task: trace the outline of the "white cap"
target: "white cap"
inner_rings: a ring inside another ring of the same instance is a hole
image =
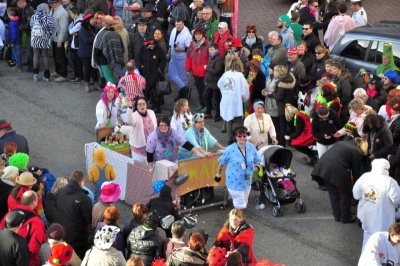
[[[228,28],[228,24],[225,22],[221,22],[218,24],[218,28]]]
[[[351,0],[351,3],[354,3],[361,2],[361,0]]]

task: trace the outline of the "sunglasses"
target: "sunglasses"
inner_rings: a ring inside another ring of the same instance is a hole
[[[322,52],[315,52],[315,54],[322,54]]]
[[[248,31],[248,33],[255,33],[255,31]]]
[[[309,30],[311,28],[301,28],[304,30]]]
[[[317,5],[313,7],[317,8],[320,6]]]
[[[245,134],[241,135],[236,135],[237,138],[245,138],[248,136]]]

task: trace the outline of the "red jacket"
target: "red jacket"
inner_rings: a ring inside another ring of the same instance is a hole
[[[208,64],[209,55],[208,48],[208,40],[206,37],[202,45],[197,49],[195,47],[194,42],[193,40],[190,44],[188,55],[186,59],[186,71],[191,71],[194,76],[203,77],[207,76],[206,75],[206,71],[205,66],[209,65]]]
[[[220,56],[224,58],[225,56],[226,49],[225,47],[225,43],[228,38],[232,38],[232,36],[230,33],[229,28],[225,33],[224,35],[220,36],[219,32],[217,31],[214,35],[214,43],[218,44],[218,48],[220,52]]]
[[[41,219],[30,207],[22,205],[17,205],[16,210],[20,210],[24,212],[26,218],[28,214],[31,218],[25,220],[24,224],[20,229],[18,233],[19,235],[27,240],[30,253],[30,259],[29,266],[40,266],[39,252],[41,245],[47,241],[46,236],[45,230],[45,226]],[[0,224],[0,229],[4,229],[4,225],[7,214],[3,219]]]
[[[303,112],[304,111],[299,111],[296,115],[296,133],[297,131],[298,127],[301,132],[301,134],[295,138],[291,139],[291,144],[294,146],[299,146],[303,147],[306,146],[315,145],[316,141],[316,140],[312,134],[312,128],[309,115]],[[299,127],[303,127],[304,128],[299,128]]]
[[[240,252],[246,265],[252,263],[256,264],[256,258],[253,252],[252,244],[254,237],[254,230],[252,226],[243,221],[239,226],[239,228],[235,231],[231,231],[228,227],[228,223],[224,224],[219,233],[214,244],[215,246],[224,248],[228,251],[232,251],[236,250]]]

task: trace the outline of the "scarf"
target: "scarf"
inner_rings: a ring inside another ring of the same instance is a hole
[[[246,41],[245,41],[248,46],[251,47],[255,44],[256,40],[256,37],[250,38],[247,36],[246,39]]]
[[[373,89],[373,90],[369,88],[367,88],[367,92],[366,90],[368,96],[372,98],[373,99],[378,93],[376,89]]]
[[[194,130],[196,138],[197,143],[201,146],[203,150],[207,152],[208,150],[208,146],[205,140],[204,139],[204,129],[202,129],[199,131],[196,130],[195,127],[192,127],[192,130]]]
[[[173,140],[171,138],[172,132],[171,128],[169,128],[167,133],[163,134],[160,130],[158,126],[156,130],[158,140],[161,142],[163,150],[164,148],[165,150],[164,156],[167,158],[171,156],[171,153],[173,153],[175,148],[175,144]],[[169,149],[167,148],[167,144],[169,144]]]
[[[203,44],[205,40],[205,38],[204,36],[201,40],[197,41],[195,41],[193,42],[196,49],[199,49]]]
[[[392,116],[391,109],[388,101],[386,104],[386,111],[388,115],[389,119],[390,121]]]
[[[313,18],[316,18],[316,12],[312,11],[308,3],[306,5],[309,10],[310,14],[311,14],[315,17]]]

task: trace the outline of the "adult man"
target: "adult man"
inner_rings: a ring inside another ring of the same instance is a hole
[[[362,227],[364,231],[363,242],[363,248],[364,248],[368,240],[373,233],[387,230],[390,225],[395,222],[395,215],[396,207],[400,202],[400,188],[395,180],[389,176],[390,163],[385,159],[376,159],[371,162],[372,167],[372,171],[362,175],[356,182],[353,188],[353,195],[356,200],[359,200],[357,215],[362,223]]]
[[[298,52],[297,48],[289,48],[287,52],[287,57],[288,61],[287,68],[288,72],[292,72],[296,79],[296,84],[300,84],[299,83],[300,78],[305,76],[306,74],[306,69],[304,65],[300,60],[298,57]]]
[[[270,64],[277,65],[286,65],[286,55],[287,57],[286,51],[282,45],[282,40],[283,40],[282,36],[278,33],[276,33],[272,35],[270,42],[270,46],[267,51],[267,56],[268,56],[270,60]]]
[[[358,88],[354,90],[353,95],[354,99],[358,98],[362,100],[363,100],[364,104],[369,106],[378,113],[380,106],[376,100],[374,100],[370,97],[368,95],[365,90],[366,89],[360,88]]]
[[[352,19],[356,22],[356,27],[358,27],[366,25],[368,20],[367,19],[367,15],[363,7],[362,6],[362,1],[360,0],[351,0],[351,3],[350,8],[355,11],[354,12],[352,15]]]
[[[132,16],[130,17],[127,15],[125,16],[124,21],[125,27],[129,33],[133,33],[137,32],[138,28],[138,24],[139,20],[143,19],[140,12],[141,8],[140,4],[136,3],[133,4],[133,5],[125,7],[124,9],[132,12]]]
[[[160,71],[163,72],[165,68],[166,64],[166,56],[164,52],[158,44],[154,39],[150,37],[145,39],[144,43],[140,49],[140,55],[137,62],[140,73],[145,77],[146,83],[146,87],[144,91],[145,97],[152,100],[155,113],[161,113],[160,104],[160,96],[156,95],[155,91],[157,82],[160,80]]]
[[[58,208],[59,223],[64,227],[66,235],[65,240],[68,243],[72,246],[79,257],[83,259],[86,251],[90,248],[89,240],[88,240],[92,219],[92,203],[86,192],[82,188],[84,185],[85,178],[83,172],[79,170],[75,170],[72,174],[69,179],[68,185],[60,189],[56,196],[56,204]]]
[[[345,2],[341,2],[338,7],[339,13],[339,15],[335,17],[331,20],[329,24],[326,32],[324,36],[324,40],[329,49],[332,50],[335,45],[340,38],[341,37],[348,31],[356,27],[356,23],[351,17],[346,14],[347,10],[347,5]]]
[[[316,46],[321,44],[320,40],[319,39],[313,32],[313,23],[309,22],[305,22],[303,25],[303,30],[302,41],[303,39],[306,43],[307,47],[307,51],[308,51],[315,55],[315,48]]]
[[[286,50],[294,46],[294,39],[293,30],[289,27],[290,23],[290,19],[288,15],[281,15],[279,18],[277,26],[280,30],[280,34],[281,34],[283,39],[282,44],[285,49]]]
[[[393,223],[389,228],[388,232],[384,231],[374,233],[369,239],[359,259],[358,266],[385,265],[399,265],[400,261],[400,223]]]
[[[55,73],[50,74],[53,77],[60,76],[54,80],[57,82],[63,82],[68,81],[67,65],[65,47],[64,43],[67,39],[68,18],[68,14],[66,10],[60,4],[59,0],[49,0],[48,3],[52,9],[50,13],[53,17],[54,25],[55,30],[52,36],[52,45],[53,55],[55,66]]]
[[[144,13],[144,17],[147,21],[147,31],[149,34],[149,36],[153,36],[155,30],[162,27],[160,23],[155,15],[157,11],[155,9],[153,5],[148,4],[140,11]]]
[[[228,28],[228,24],[225,22],[220,22],[218,25],[217,31],[214,35],[214,37],[213,42],[217,44],[218,44],[218,48],[220,52],[220,56],[223,57],[225,56],[226,48],[226,46],[225,45],[228,38],[232,38],[232,37]]]
[[[25,239],[28,245],[30,256],[29,265],[35,265],[39,266],[40,264],[39,253],[41,245],[46,242],[45,226],[41,219],[35,211],[38,203],[38,197],[34,191],[30,190],[23,193],[21,199],[21,204],[18,204],[16,209],[12,211],[18,211],[24,213],[24,220],[23,224],[18,232],[19,235]],[[4,228],[6,224],[8,215],[6,215],[0,225],[0,229]]]
[[[302,26],[298,22],[300,19],[300,15],[297,11],[293,11],[291,15],[291,21],[289,26],[292,30],[293,32],[294,40],[295,44],[302,39],[302,33],[303,35]]]
[[[24,213],[20,211],[11,211],[6,217],[5,223],[4,225],[5,229],[0,230],[0,265],[16,266],[23,265],[29,265],[29,261],[30,257],[29,249],[25,239],[18,234],[19,231],[23,224],[24,220]]]
[[[183,239],[186,233],[186,229],[185,225],[183,221],[177,220],[172,224],[171,229],[172,238],[167,238],[164,240],[163,247],[164,257],[167,258],[169,257],[173,249],[188,246],[184,243]]]
[[[34,10],[32,6],[25,1],[27,0],[19,0],[17,1],[17,5],[21,10],[21,20],[20,29],[26,33],[27,37],[27,60],[23,65],[29,66],[28,67],[28,71],[32,71],[33,69],[33,50],[31,44],[31,33],[30,20],[34,12]]]
[[[190,16],[186,6],[182,1],[183,0],[172,0],[173,6],[172,10],[169,16],[168,21],[169,22],[167,34],[168,38],[171,34],[172,30],[176,27],[176,23],[178,18],[181,20],[185,23],[190,23]]]
[[[205,7],[204,0],[193,0],[193,2],[191,6],[190,6],[192,9],[190,21],[190,26],[192,26],[195,21],[197,17],[198,12],[199,12],[200,8],[203,9]],[[190,30],[193,30],[193,28],[190,28]],[[200,11],[201,13],[202,11],[202,10]]]
[[[308,2],[308,6],[302,7],[299,11],[300,17],[299,24],[303,25],[306,22],[312,22],[316,21],[316,17],[315,17],[318,10],[319,5],[318,4],[318,0],[311,0],[309,1]]]
[[[138,24],[138,31],[134,33],[133,33],[132,37],[133,47],[133,58],[136,61],[138,60],[140,56],[139,51],[140,51],[140,47],[143,45],[144,41],[145,38],[150,36],[150,35],[147,30],[148,27],[146,19],[141,19],[137,22]],[[128,58],[131,59],[132,59],[132,58]]]
[[[178,96],[173,100],[176,101],[182,98],[187,98],[189,93],[188,82],[188,76],[186,70],[185,63],[187,55],[187,50],[189,46],[192,39],[192,36],[188,28],[185,26],[183,18],[176,18],[175,28],[171,32],[169,43],[169,49],[168,53],[167,58],[170,58],[169,67],[169,76],[171,80],[179,89]]]
[[[17,152],[22,152],[28,154],[29,154],[29,149],[27,139],[23,136],[18,134],[12,129],[11,124],[12,123],[5,121],[7,120],[0,120],[0,153],[3,153],[4,146],[6,142],[12,142],[16,144],[17,146]]]
[[[352,76],[349,70],[345,68],[344,63],[342,59],[335,59],[332,65],[333,82],[336,84],[336,91],[342,105],[341,113],[340,118],[343,124],[347,123],[349,116],[349,110],[348,105],[351,100],[352,96]]]
[[[214,40],[214,36],[215,34],[218,30],[218,20],[214,18],[212,8],[208,6],[207,6],[203,8],[203,17],[204,23],[203,21],[202,28],[203,28],[205,33],[205,37],[208,38],[210,43],[212,43]]]

